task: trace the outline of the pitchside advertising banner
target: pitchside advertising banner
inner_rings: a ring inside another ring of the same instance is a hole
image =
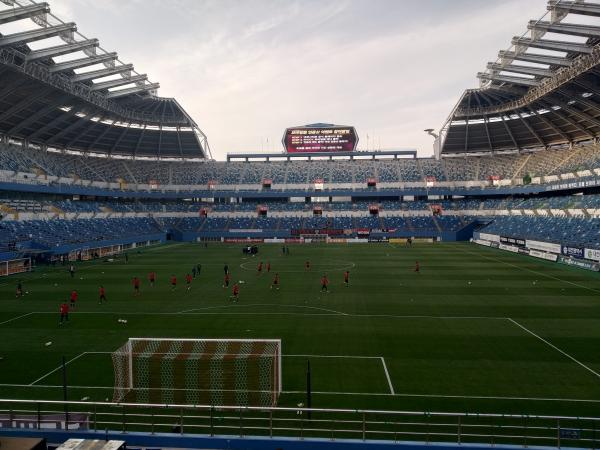
[[[583,248],[566,246],[562,246],[562,254],[566,256],[569,256],[579,258],[584,258],[585,253]]]
[[[556,244],[538,241],[532,240],[526,240],[526,246],[531,249],[537,250],[550,253],[561,254],[562,249],[560,244]]]
[[[558,258],[558,262],[564,264],[574,266],[585,269],[597,272],[600,271],[600,264],[594,262],[582,260],[565,256],[561,256]]]
[[[502,244],[502,242],[499,246],[500,249],[502,250],[509,251],[514,253],[518,253],[519,252],[519,248],[511,245]]]
[[[544,259],[550,261],[556,262],[558,258],[557,254],[543,252],[536,250],[529,250],[529,255],[537,258]]]
[[[500,236],[500,242],[506,244],[510,244],[520,246],[524,246],[526,245],[526,241],[522,239],[508,237]]]
[[[479,233],[479,239],[484,240],[491,242],[500,242],[500,236],[492,234],[483,233]]]
[[[591,260],[600,261],[600,250],[596,249],[591,249],[585,248],[584,251],[584,257]]]

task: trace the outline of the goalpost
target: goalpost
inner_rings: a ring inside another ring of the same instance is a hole
[[[275,406],[282,389],[281,372],[281,339],[187,339],[165,338],[131,338],[112,354],[115,382],[113,402],[196,404],[235,406]]]
[[[0,276],[7,276],[20,273],[29,272],[32,270],[31,258],[22,258],[18,259],[7,260],[0,262]]]

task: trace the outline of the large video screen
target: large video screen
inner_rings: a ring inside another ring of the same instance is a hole
[[[355,150],[358,140],[354,127],[300,127],[296,128],[287,128],[283,141],[285,149],[288,153],[311,152],[350,152]]]

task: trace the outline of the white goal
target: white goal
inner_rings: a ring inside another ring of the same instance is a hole
[[[124,345],[112,354],[115,382],[113,401],[142,403],[265,406],[275,406],[282,389],[281,372],[281,340],[269,339],[208,339],[130,338]]]

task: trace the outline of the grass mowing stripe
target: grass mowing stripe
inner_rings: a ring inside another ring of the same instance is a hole
[[[312,394],[323,395],[349,396],[353,395],[362,396],[387,397],[423,398],[429,398],[434,399],[438,398],[455,399],[467,399],[490,400],[513,400],[546,402],[564,402],[587,403],[595,404],[600,402],[598,399],[583,399],[561,398],[517,397],[519,396],[488,396],[466,395],[429,394],[392,393],[346,392],[312,391]],[[305,394],[305,391],[295,391],[283,391],[282,394]]]
[[[289,305],[275,304],[255,303],[252,304],[236,305],[226,305],[209,307],[197,308],[181,311],[182,314],[186,313],[190,313],[200,311],[216,309],[233,308],[245,307],[256,306],[283,307],[298,308],[302,308],[318,310],[341,315],[349,315],[343,312],[325,308],[303,305]]]
[[[508,318],[509,321],[531,335],[535,337],[555,350],[562,354],[576,363],[600,379],[600,374],[578,360],[564,351],[554,345],[548,341],[527,328],[511,318]]]
[[[462,249],[459,251],[473,255],[476,255],[489,260],[496,261],[501,263],[515,268],[521,270],[525,270],[538,275],[561,282],[570,284],[574,286],[594,292],[600,294],[600,290],[596,289],[577,283],[566,280],[525,267],[518,266],[518,265],[507,262],[495,257],[484,255],[480,253],[476,253],[466,250]]]
[[[239,267],[244,261],[240,246],[186,244],[153,248],[151,252],[129,253],[129,265],[119,258],[112,264],[92,262],[77,263],[79,275],[72,279],[64,267],[49,269],[40,280],[22,277],[29,293],[24,300],[14,299],[13,281],[0,288],[3,309],[0,330],[1,383],[26,384],[60,365],[62,355],[72,358],[83,352],[102,350],[108,353],[84,356],[67,366],[72,386],[108,387],[104,389],[83,388],[75,395],[103,401],[114,384],[110,354],[132,335],[222,338],[281,338],[284,353],[313,356],[284,357],[284,391],[279,404],[292,407],[304,398],[305,359],[310,359],[314,377],[313,390],[319,393],[317,406],[372,409],[454,410],[478,412],[575,415],[595,415],[600,404],[600,384],[597,377],[572,365],[573,361],[507,320],[510,316],[599,372],[596,349],[600,342],[600,305],[596,292],[579,287],[578,283],[600,290],[600,277],[573,269],[473,248],[464,244],[415,245],[413,247],[315,245],[291,248],[292,255],[283,257],[279,246],[261,245],[259,259],[270,261],[272,270],[302,268],[306,262],[355,261],[350,287],[344,285],[341,273],[332,273],[330,295],[318,299],[320,270],[284,275],[281,291],[270,290],[270,276],[253,276]],[[60,385],[60,369],[30,388],[2,387],[4,395],[43,399],[61,399],[61,389],[40,389],[39,385]],[[171,292],[166,278],[173,272],[179,279],[199,263],[204,263],[201,277],[194,279],[192,292]],[[58,327],[58,306],[74,288],[79,291],[81,300],[68,327]],[[159,281],[154,289],[146,288],[138,299],[132,296],[131,278],[138,275],[145,284],[145,271],[156,266]],[[242,278],[240,303],[229,302],[230,291],[222,288],[224,262],[232,269],[234,281]],[[376,355],[371,359],[322,358],[314,355]],[[98,305],[98,285],[106,286],[110,302]],[[598,399],[597,403],[560,403],[561,399]],[[381,358],[385,361],[395,395],[391,393]],[[413,273],[415,259],[422,263],[420,277]],[[126,325],[117,322],[118,318],[130,319]],[[550,399],[529,402],[520,399]],[[499,259],[482,258],[482,253]],[[537,271],[555,276],[541,276]]]
[[[359,314],[337,312],[327,313],[304,313],[282,312],[189,312],[185,311],[179,312],[146,312],[124,311],[73,311],[69,314],[76,315],[120,315],[125,316],[129,315],[150,316],[156,315],[175,316],[180,315],[184,316],[221,315],[238,315],[242,316],[249,315],[273,315],[296,316],[326,316],[356,318],[374,318],[407,319],[472,320],[506,320],[510,319],[509,317],[489,316],[444,316],[422,315],[402,315],[380,314]],[[53,311],[36,311],[10,320],[15,320],[21,317],[32,314],[58,314]]]
[[[426,398],[470,399],[495,400],[513,400],[543,402],[561,402],[584,403],[590,403],[595,404],[600,402],[598,399],[549,398],[508,396],[487,396],[465,395],[429,394],[393,393],[344,392],[322,391],[312,391],[313,394],[320,395],[350,396],[352,395],[363,396],[386,397]],[[38,389],[62,389],[63,385],[42,385],[38,384],[34,385],[20,384],[0,384],[0,388],[5,387],[35,388]],[[75,385],[69,385],[69,388],[74,389],[109,390],[113,390],[114,386],[97,386]],[[281,394],[306,394],[306,391],[289,390],[284,390]]]

